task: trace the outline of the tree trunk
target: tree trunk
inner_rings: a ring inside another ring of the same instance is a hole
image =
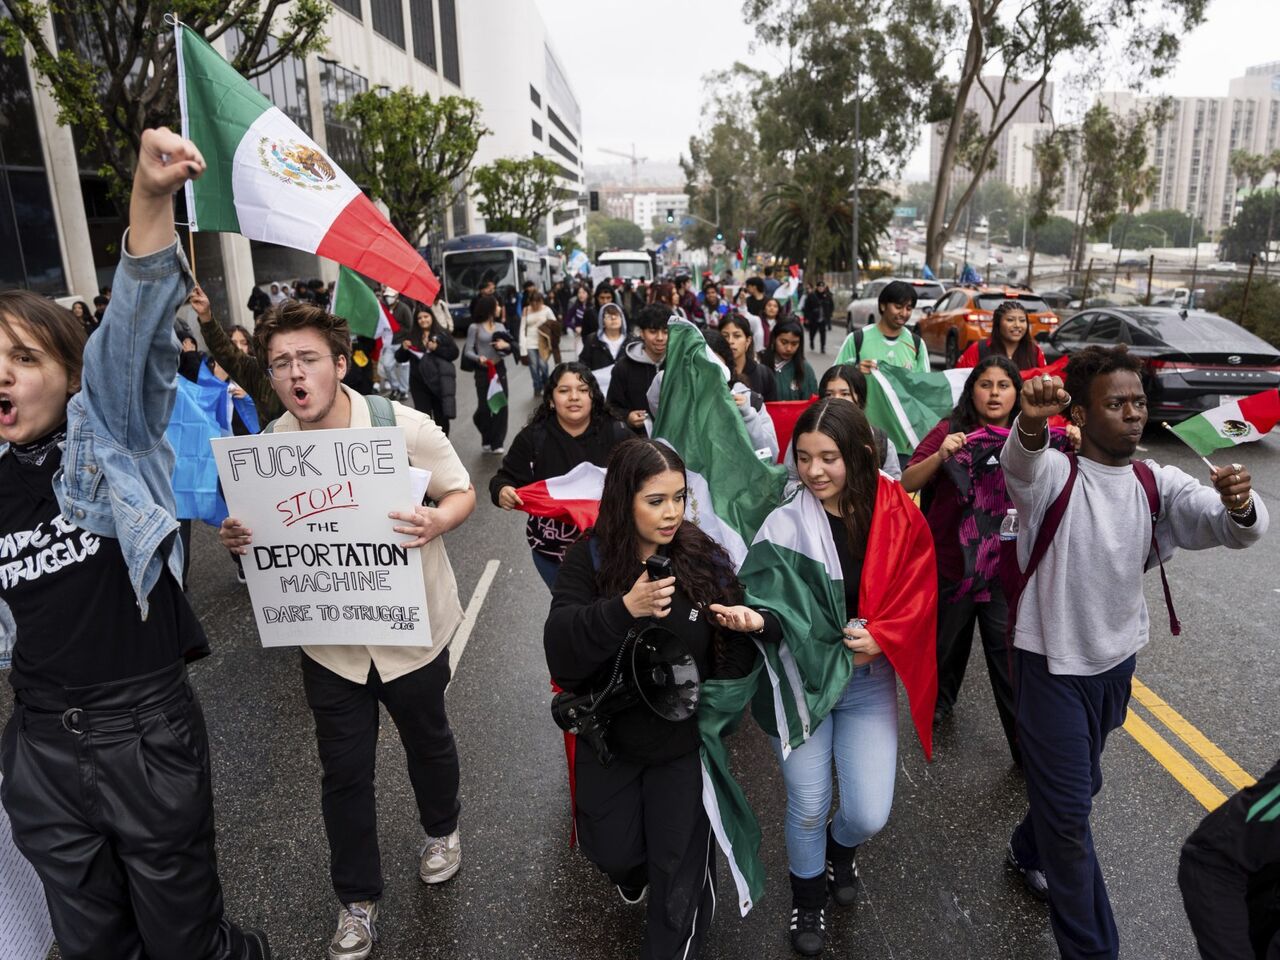
[[[1028,253],[1028,263],[1027,272],[1025,280],[1025,286],[1033,289],[1034,269],[1037,245],[1037,240],[1035,232],[1033,231],[1030,238]]]
[[[1126,212],[1126,217],[1124,225],[1123,225],[1116,256],[1116,261],[1113,272],[1112,293],[1116,292],[1118,280],[1118,273],[1128,227],[1129,221],[1132,217],[1132,210]]]

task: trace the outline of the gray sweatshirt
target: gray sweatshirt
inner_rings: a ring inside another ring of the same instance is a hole
[[[1149,620],[1142,582],[1144,570],[1158,561],[1151,551],[1151,518],[1145,494],[1131,467],[1112,467],[1081,457],[1076,484],[1055,537],[1023,592],[1014,641],[1014,647],[1046,656],[1050,674],[1096,675],[1118,665],[1146,644],[1149,638]],[[1201,549],[1222,545],[1236,550],[1253,544],[1267,531],[1268,512],[1255,491],[1256,519],[1250,527],[1231,520],[1216,491],[1177,468],[1146,461],[1154,472],[1160,497],[1160,514],[1155,535],[1161,559],[1168,559],[1176,548]],[[1070,470],[1066,455],[1046,447],[1033,452],[1023,447],[1016,420],[1000,456],[1008,493],[1019,514],[1018,560],[1025,569],[1046,511],[1064,487]]]

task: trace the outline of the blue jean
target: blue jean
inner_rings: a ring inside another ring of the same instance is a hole
[[[809,740],[781,760],[781,743],[774,739],[787,792],[785,836],[791,874],[807,880],[826,872],[826,831],[833,793],[832,760],[840,783],[840,805],[830,825],[835,841],[851,848],[874,836],[886,824],[892,804],[896,771],[898,725],[896,673],[886,657],[882,656],[856,669],[839,702],[813,732]]]
[[[548,361],[541,356],[537,348],[527,351],[528,363],[535,396],[541,395],[549,374]]]
[[[536,571],[549,589],[553,589],[555,580],[561,565],[559,561],[554,560],[535,551],[530,551]]]

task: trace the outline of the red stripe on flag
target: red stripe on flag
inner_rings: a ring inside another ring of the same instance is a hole
[[[1242,398],[1237,401],[1243,416],[1262,434],[1268,433],[1280,420],[1280,391],[1273,389]]]
[[[440,283],[421,256],[412,248],[365,195],[361,194],[352,199],[335,220],[316,250],[317,255],[336,261],[428,305],[432,304],[440,288]]]
[[[815,395],[807,400],[766,402],[765,406],[773,423],[779,449],[777,462],[782,464],[785,460],[786,452],[790,446],[795,425],[802,413],[819,399]]]

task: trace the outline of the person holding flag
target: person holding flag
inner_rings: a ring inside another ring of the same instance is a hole
[[[463,350],[464,370],[469,365],[473,372],[478,404],[472,420],[481,437],[481,448],[484,453],[503,454],[508,426],[506,357],[512,353],[512,338],[506,327],[499,322],[499,303],[494,296],[480,296],[475,303]]]
[[[616,446],[633,435],[622,423],[608,416],[602,393],[591,370],[581,362],[560,363],[550,374],[540,402],[526,426],[518,433],[489,485],[492,503],[505,510],[524,509],[529,515],[525,530],[535,568],[550,590],[568,548],[582,538],[584,530],[563,515],[549,516],[522,499],[518,488],[563,477],[585,462],[603,468]]]
[[[1175,467],[1133,460],[1148,418],[1141,361],[1122,348],[1089,347],[1069,359],[1064,381],[1049,374],[1023,382],[1020,407],[1000,456],[1008,493],[1018,513],[1017,555],[1023,578],[1019,602],[1012,607],[1016,727],[1028,793],[1028,812],[1012,835],[1005,855],[1033,893],[1048,899],[1053,933],[1064,959],[1116,958],[1120,952],[1118,932],[1093,844],[1089,821],[1093,798],[1101,786],[1101,756],[1108,734],[1124,722],[1137,653],[1149,640],[1149,617],[1142,585],[1143,570],[1182,549],[1248,548],[1267,531],[1268,511],[1252,489],[1250,473],[1237,463],[1211,468],[1209,487]],[[1065,410],[1082,433],[1078,457],[1049,448],[1047,419]],[[1180,633],[1166,582],[1171,633]]]
[[[683,461],[666,443],[631,437],[614,451],[601,495],[599,517],[589,538],[570,547],[552,590],[551,608],[543,631],[546,659],[553,681],[574,693],[602,688],[630,635],[654,623],[672,632],[692,655],[701,679],[747,677],[758,660],[756,648],[742,632],[766,628],[761,614],[740,605],[742,592],[727,553],[694,523],[684,522],[688,482]],[[575,758],[577,834],[583,853],[609,877],[625,903],[636,906],[648,896],[641,960],[696,958],[703,948],[717,904],[713,827],[705,806],[698,716],[676,721],[665,719],[639,702],[613,713],[605,737],[613,761],[604,763],[580,738]],[[656,556],[669,560],[671,576],[651,580],[645,562]]]
[[[768,681],[760,684],[752,713],[774,741],[787,791],[786,839],[792,895],[790,933],[793,950],[804,956],[818,956],[826,943],[825,910],[829,893],[841,907],[856,901],[856,849],[885,826],[892,804],[897,763],[897,681],[900,676],[909,697],[912,718],[927,757],[932,751],[932,717],[937,686],[934,640],[937,598],[934,550],[925,520],[899,484],[880,473],[869,424],[856,404],[828,398],[807,409],[796,424],[791,446],[803,488],[769,515],[756,535],[739,572],[749,606],[763,610],[763,648]],[[840,803],[828,825],[833,792],[832,762],[840,782]]]
[[[456,372],[453,363],[460,353],[452,335],[451,322],[447,309],[438,304],[433,308],[423,308],[417,311],[412,328],[396,350],[397,362],[409,364],[409,387],[414,408],[430,416],[448,437],[450,420],[456,417]]]
[[[904,281],[891,281],[881,291],[878,298],[879,318],[874,326],[863,327],[851,332],[844,341],[835,362],[839,364],[851,362],[859,364],[864,374],[868,374],[879,364],[884,363],[923,373],[931,371],[928,352],[917,332],[905,329],[917,302],[917,294],[913,285]]]
[[[54,935],[66,960],[153,956],[214,960],[260,960],[271,957],[265,934],[237,929],[227,918],[217,869],[209,744],[200,702],[188,680],[187,663],[209,655],[207,638],[179,584],[184,562],[171,479],[175,456],[164,435],[175,401],[178,352],[172,317],[192,286],[191,272],[175,235],[172,194],[207,170],[199,149],[171,130],[144,130],[129,200],[129,225],[102,325],[86,343],[82,323],[47,299],[22,290],[0,292],[0,540],[19,544],[0,580],[0,663],[9,663],[16,705],[0,742],[0,793],[16,845],[42,882]]]

